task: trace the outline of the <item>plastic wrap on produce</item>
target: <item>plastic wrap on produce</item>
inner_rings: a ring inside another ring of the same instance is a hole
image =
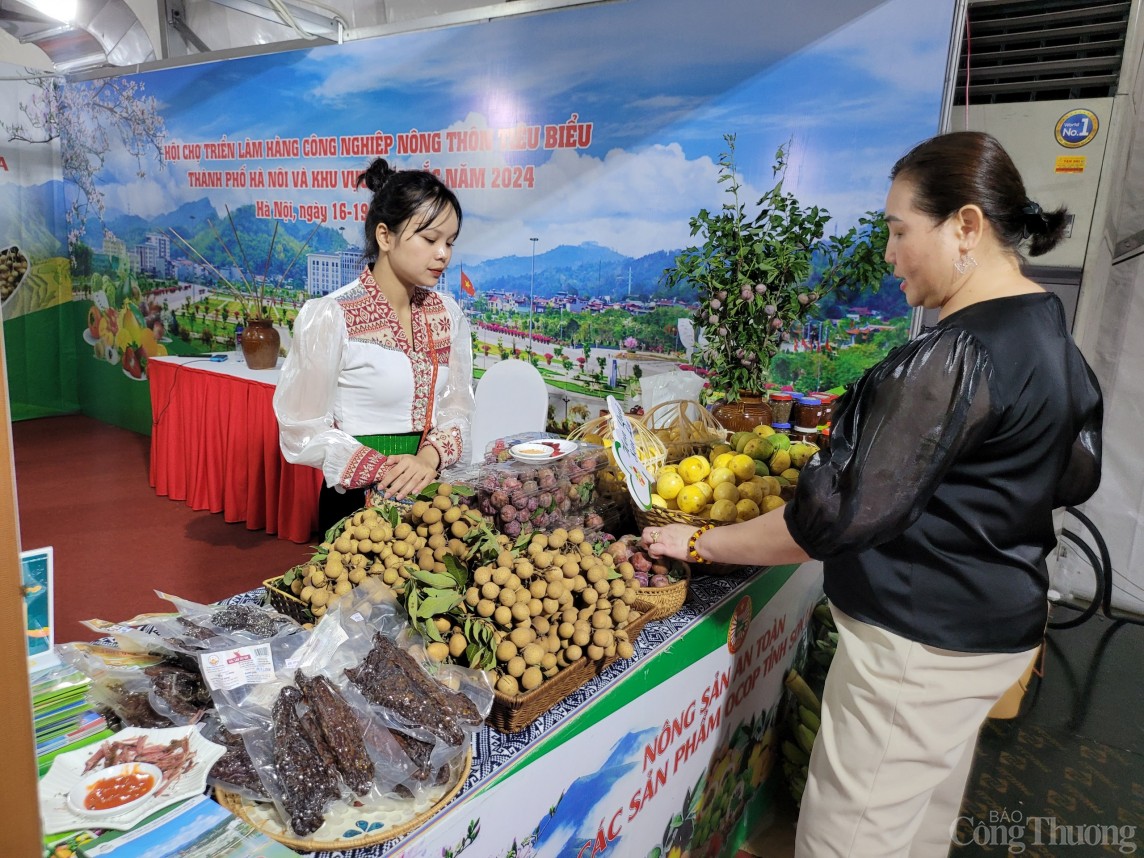
[[[537,531],[550,531],[559,527],[601,531],[615,519],[612,501],[599,497],[598,477],[608,465],[606,453],[601,445],[579,442],[573,451],[552,461],[518,461],[508,452],[515,443],[554,436],[514,436],[494,443],[476,474],[477,508],[492,519],[498,529],[512,539]]]

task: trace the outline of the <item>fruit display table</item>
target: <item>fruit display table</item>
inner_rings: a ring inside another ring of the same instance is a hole
[[[783,680],[790,667],[805,657],[810,615],[821,594],[821,564],[747,569],[728,577],[694,576],[690,599],[676,615],[647,623],[636,642],[634,657],[615,663],[519,733],[503,735],[485,726],[474,736],[472,769],[458,796],[418,830],[386,843],[336,853],[354,858],[481,855],[644,856],[659,846],[659,854],[720,855],[743,840],[772,814],[776,791],[783,788],[776,727],[782,716]]]
[[[148,367],[152,415],[150,482],[157,494],[186,502],[192,509],[222,513],[227,522],[244,522],[249,530],[262,530],[297,543],[306,543],[317,526],[317,500],[322,474],[313,468],[288,464],[281,456],[272,399],[279,369],[251,370],[231,352],[223,362],[213,362],[207,357],[154,357]]]

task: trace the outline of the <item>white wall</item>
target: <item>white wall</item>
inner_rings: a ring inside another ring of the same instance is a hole
[[[1144,255],[1114,266],[1111,262],[1116,241],[1144,228],[1144,65],[1140,64],[1144,37],[1144,2],[1135,0],[1128,36],[1119,92],[1116,96],[1105,164],[1087,256],[1074,333],[1078,343],[1100,379],[1105,401],[1104,462],[1101,489],[1081,510],[1096,523],[1108,545],[1114,571],[1113,605],[1144,614],[1144,446]],[[1072,556],[1064,558],[1054,576],[1054,585],[1078,593],[1091,592],[1091,573]]]

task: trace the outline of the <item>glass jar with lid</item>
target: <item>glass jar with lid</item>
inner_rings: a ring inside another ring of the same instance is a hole
[[[792,409],[791,421],[793,425],[801,427],[812,427],[816,430],[819,425],[825,422],[825,414],[826,410],[823,401],[817,397],[803,396],[795,400]]]
[[[818,427],[808,427],[796,425],[792,427],[790,434],[792,442],[802,442],[820,445],[820,433]]]
[[[784,423],[789,423],[791,419],[791,415],[794,399],[793,395],[789,393],[780,391],[776,391],[769,394],[769,402],[771,410],[773,422]]]

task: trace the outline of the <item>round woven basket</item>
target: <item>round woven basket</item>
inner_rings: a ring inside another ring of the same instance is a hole
[[[706,452],[712,444],[729,439],[729,433],[710,412],[698,402],[693,400],[673,400],[660,403],[649,410],[641,419],[646,427],[664,443],[666,451],[666,462],[678,462],[687,456]]]
[[[297,837],[279,815],[276,805],[270,802],[257,802],[216,787],[215,796],[219,803],[250,825],[290,848],[304,852],[348,850],[379,844],[403,836],[425,823],[455,798],[466,781],[471,768],[472,754],[470,749],[457,766],[453,780],[447,785],[427,794],[421,801],[386,799],[393,807],[368,806],[346,809],[344,818],[331,819],[329,815],[321,830],[341,827],[342,835],[335,837]]]
[[[639,599],[652,605],[649,615],[650,620],[660,620],[672,615],[679,611],[685,603],[689,589],[690,573],[687,564],[679,563],[679,570],[683,576],[680,580],[663,587],[642,587],[639,591]]]

